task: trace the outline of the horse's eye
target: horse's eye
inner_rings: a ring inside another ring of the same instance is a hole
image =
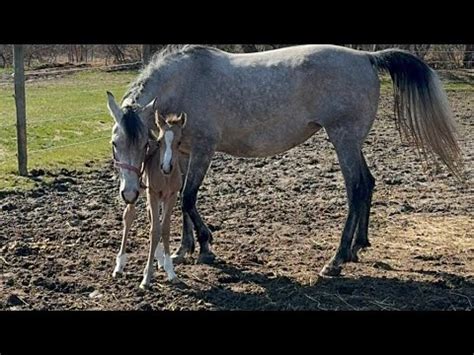
[[[117,146],[115,142],[112,142],[113,147],[116,147]]]

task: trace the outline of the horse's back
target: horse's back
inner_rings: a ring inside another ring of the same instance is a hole
[[[369,98],[372,103],[378,95],[379,83],[377,74],[371,65],[367,53],[339,46],[325,45],[301,45],[262,52],[238,54],[213,50],[211,55],[205,57],[200,66],[202,70],[199,80],[195,80],[199,88],[194,93],[202,98],[198,99],[202,106],[207,97],[223,106],[219,111],[227,111],[227,117],[255,115],[275,115],[277,110],[283,114],[294,114],[298,111],[304,111],[321,117],[325,111],[342,110],[355,110]]]

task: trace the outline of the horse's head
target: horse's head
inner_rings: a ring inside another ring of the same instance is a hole
[[[120,183],[120,195],[127,204],[131,204],[135,202],[139,195],[140,181],[143,170],[143,166],[148,147],[149,132],[147,122],[147,118],[142,116],[146,116],[146,110],[140,108],[127,106],[123,108],[119,107],[111,93],[107,91],[108,101],[108,107],[111,115],[115,121],[112,131],[112,143],[113,154],[115,165],[119,169]]]
[[[182,132],[186,124],[187,116],[184,112],[179,115],[170,114],[163,117],[154,106],[156,124],[159,129],[159,134],[160,168],[165,175],[169,175],[173,170],[173,168],[178,166],[179,149],[181,142]]]

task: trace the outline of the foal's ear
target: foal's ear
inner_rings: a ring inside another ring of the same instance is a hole
[[[184,112],[182,112],[179,117],[180,123],[181,128],[184,129],[186,125],[187,121],[187,114]]]
[[[108,91],[107,92],[108,102],[107,104],[109,111],[111,115],[117,123],[119,123],[123,117],[123,114],[120,108],[116,102],[114,97],[112,93]]]
[[[156,124],[159,128],[163,130],[166,126],[166,121],[162,115],[160,114],[158,110],[155,110],[155,120]]]

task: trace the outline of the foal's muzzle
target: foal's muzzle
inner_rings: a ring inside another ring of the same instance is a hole
[[[163,165],[164,164],[161,164],[161,168],[162,172],[166,175],[169,175],[171,173],[173,166],[171,163],[168,168],[169,169],[165,169]]]

